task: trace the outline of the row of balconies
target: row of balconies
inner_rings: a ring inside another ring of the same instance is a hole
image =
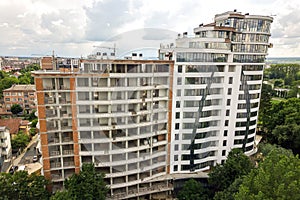
[[[171,190],[173,189],[173,185],[169,183],[170,184],[159,184],[155,185],[155,184],[149,187],[144,187],[137,189],[128,190],[127,198],[128,197],[133,197],[141,195],[144,195],[149,193],[153,193],[165,191]],[[119,196],[118,192],[116,195],[117,196]]]
[[[50,151],[50,156],[54,156],[69,155],[73,155],[74,153],[74,151],[72,150],[65,150],[61,151],[63,152],[61,155],[60,151]]]

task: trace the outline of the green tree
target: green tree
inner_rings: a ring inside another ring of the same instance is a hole
[[[58,191],[53,195],[51,196],[50,200],[64,200],[75,199],[71,197],[73,196],[70,196],[70,193],[67,191],[65,190],[63,191]]]
[[[267,120],[268,122],[269,118],[268,112],[272,106],[271,100],[273,95],[274,95],[274,91],[272,90],[272,86],[267,84],[262,84],[261,97],[260,101],[259,114],[259,120],[258,120],[259,125],[262,129],[263,132]]]
[[[241,177],[237,178],[235,180],[229,187],[222,191],[216,193],[213,199],[216,200],[234,200],[234,196],[239,190],[240,185],[242,184],[243,178]]]
[[[95,168],[93,164],[83,164],[82,169],[79,173],[80,174],[73,174],[69,179],[65,180],[64,184],[65,186],[65,191],[60,192],[52,197],[52,199],[64,199],[64,197],[62,196],[68,197],[72,197],[72,199],[98,200],[104,200],[106,197],[108,190],[109,190],[104,181],[104,174],[102,173],[96,172]]]
[[[11,111],[13,114],[17,114],[23,111],[23,107],[22,109],[21,105],[17,104],[13,104],[11,107]]]
[[[299,158],[291,153],[290,155],[282,154],[276,150],[272,150],[269,154],[264,161],[260,163],[258,169],[252,170],[243,180],[238,192],[235,196],[235,200],[262,200],[260,199],[269,200],[277,199],[284,200],[293,200],[300,199],[300,162]]]
[[[25,148],[28,144],[30,140],[29,136],[23,133],[24,132],[19,132],[11,141],[12,149],[18,149],[22,148],[21,149]]]
[[[32,84],[34,83],[33,78],[33,76],[32,78],[30,72],[26,72],[28,73],[22,74],[21,77],[20,75],[18,79],[20,84],[24,84],[29,85],[27,84]]]
[[[264,157],[268,156],[271,152],[275,151],[279,154],[287,155],[289,155],[287,156],[292,155],[292,151],[281,147],[279,145],[267,143],[260,143],[258,147],[259,153]]]
[[[296,81],[294,81],[290,90],[288,93],[288,97],[287,95],[288,98],[293,98],[297,97],[297,94],[300,94],[300,88],[299,90],[300,84],[300,80]],[[300,72],[299,73],[300,75]]]
[[[15,77],[11,77],[7,76],[1,79],[0,80],[0,97],[1,99],[3,95],[2,91],[5,89],[7,89],[11,87],[12,85],[17,84],[19,83],[18,79]]]
[[[273,144],[278,144],[285,148],[291,149],[295,153],[300,153],[300,99],[295,98],[291,98],[284,101],[273,103],[271,108],[265,111],[265,115],[266,119],[263,124],[266,135],[266,140]]]
[[[229,152],[229,153],[228,157],[226,161],[223,165],[219,165],[215,166],[209,174],[209,178],[208,180],[211,188],[214,193],[220,191],[222,191],[229,187],[235,180],[236,179],[245,175],[249,173],[254,166],[253,165],[248,157],[243,153],[241,149],[234,149]]]
[[[23,200],[33,199],[34,200],[45,200],[49,199],[50,194],[49,193],[46,189],[46,184],[47,186],[48,182],[43,176],[33,174],[29,175],[26,171],[17,171],[19,172],[15,172],[13,175],[6,173],[1,173],[0,176],[0,185],[1,191],[0,200],[14,199]]]
[[[205,200],[209,199],[207,194],[206,193],[205,189],[203,188],[202,184],[193,179],[188,179],[190,180],[186,181],[183,187],[179,192],[178,196],[176,197],[180,200]]]

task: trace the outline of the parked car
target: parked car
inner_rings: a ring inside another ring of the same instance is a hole
[[[18,166],[12,166],[9,170],[10,175],[11,174],[15,174],[13,173],[18,170]]]
[[[32,158],[33,162],[37,162],[38,160],[38,156],[33,156],[33,160]]]

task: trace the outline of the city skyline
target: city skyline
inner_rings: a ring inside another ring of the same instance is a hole
[[[0,4],[1,11],[0,18],[0,56],[42,56],[51,55],[53,50],[57,56],[71,56],[75,57],[84,56],[99,50],[98,46],[111,47],[116,43],[119,56],[129,53],[139,47],[144,51],[159,49],[159,43],[168,43],[174,40],[177,34],[186,31],[191,34],[196,24],[209,23],[214,18],[214,14],[236,9],[243,13],[249,12],[253,15],[268,15],[274,18],[270,42],[274,44],[273,48],[269,50],[269,57],[295,57],[300,56],[299,49],[300,37],[297,29],[300,16],[298,10],[300,10],[300,3],[294,0],[288,2],[280,0],[276,1],[263,1],[249,0],[244,2],[234,1],[230,3],[220,2],[215,0],[207,2],[185,1],[165,1],[161,2],[155,1],[111,1],[104,0],[72,1],[71,5],[69,1],[53,1],[45,2],[38,0],[13,1],[3,0]],[[109,50],[104,48],[99,51]]]

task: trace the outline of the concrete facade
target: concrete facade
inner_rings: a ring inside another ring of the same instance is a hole
[[[169,144],[171,137],[171,121],[172,93],[173,61],[137,60],[99,60],[81,59],[78,67],[65,68],[61,67],[55,71],[38,71],[34,72],[37,93],[38,111],[44,177],[53,180],[53,190],[61,188],[64,179],[79,171],[82,163],[94,163],[97,170],[106,173],[105,180],[111,187],[109,199],[152,198],[162,196],[167,197],[172,189],[171,183],[163,177],[169,173]]]

